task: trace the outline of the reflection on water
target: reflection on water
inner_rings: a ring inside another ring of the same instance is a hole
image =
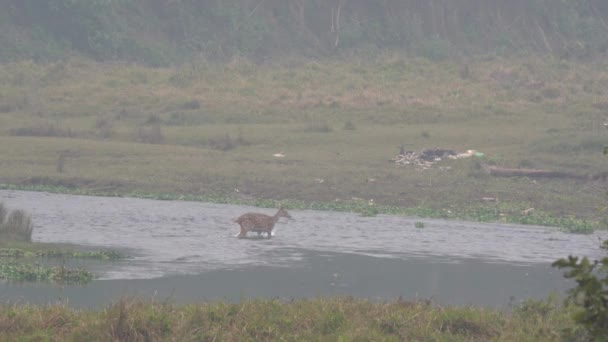
[[[39,285],[16,286],[3,284],[0,299],[55,300],[61,295],[80,305],[89,305],[113,299],[124,293],[140,293],[151,296],[156,289],[167,297],[174,288],[173,298],[222,298],[237,299],[241,296],[303,296],[340,294],[373,297],[418,296],[422,298],[435,297],[447,303],[505,305],[509,297],[544,296],[554,289],[561,291],[567,286],[560,273],[547,266],[556,259],[571,254],[601,257],[598,237],[606,238],[606,234],[584,235],[566,234],[552,228],[421,219],[393,216],[363,217],[347,213],[289,210],[295,221],[277,223],[275,237],[271,239],[237,239],[238,227],[232,220],[245,212],[254,211],[272,214],[276,211],[248,207],[191,202],[77,196],[17,191],[0,191],[0,200],[10,208],[23,208],[34,216],[34,240],[44,242],[61,242],[95,247],[124,249],[136,257],[132,260],[86,266],[97,273],[101,278],[87,287],[67,287],[62,290]],[[425,228],[414,228],[415,221],[425,222]]]

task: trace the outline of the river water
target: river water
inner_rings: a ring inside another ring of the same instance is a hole
[[[294,220],[278,222],[273,239],[258,239],[254,232],[249,239],[236,239],[240,227],[232,220],[246,212],[259,212],[272,215],[276,211],[242,206],[180,201],[160,201],[140,199],[65,195],[36,192],[0,190],[0,200],[10,209],[24,209],[32,215],[35,226],[33,240],[41,242],[66,243],[93,249],[111,248],[123,251],[135,258],[111,263],[80,261],[74,262],[95,272],[98,278],[87,286],[60,286],[45,284],[16,284],[5,282],[0,284],[0,301],[42,304],[61,300],[77,307],[95,307],[109,303],[127,295],[170,300],[181,303],[197,300],[238,300],[251,297],[282,297],[289,298],[336,295],[350,295],[382,300],[398,297],[431,299],[443,305],[468,304],[501,307],[529,297],[542,298],[553,292],[561,294],[572,285],[562,277],[562,272],[550,267],[550,262],[570,254],[600,258],[602,254],[598,240],[608,238],[606,232],[597,232],[592,235],[577,235],[560,232],[557,228],[438,220],[382,215],[375,217],[362,217],[357,214],[320,211],[288,210]],[[424,228],[415,228],[415,222],[424,222]]]

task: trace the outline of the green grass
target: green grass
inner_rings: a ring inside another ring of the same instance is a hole
[[[49,258],[72,259],[92,259],[110,261],[124,259],[128,257],[118,252],[109,250],[91,251],[78,251],[66,249],[44,249],[31,251],[31,250],[19,248],[0,248],[0,258]]]
[[[490,163],[506,167],[529,166],[579,174],[595,174],[605,169],[605,160],[599,157],[605,139],[602,104],[608,95],[602,87],[589,86],[606,83],[608,76],[605,60],[587,64],[529,57],[514,59],[487,58],[469,63],[470,77],[463,79],[459,76],[460,65],[448,62],[432,63],[425,60],[388,56],[375,60],[328,61],[287,66],[260,66],[244,61],[224,65],[209,64],[204,68],[147,68],[135,65],[101,64],[79,58],[63,63],[61,75],[53,72],[54,66],[24,62],[0,65],[0,98],[8,105],[0,116],[0,182],[23,189],[59,189],[75,193],[126,195],[159,198],[198,198],[203,200],[239,202],[290,201],[308,207],[356,211],[364,215],[399,211],[424,216],[555,225],[578,231],[598,228],[603,216],[596,208],[604,201],[605,182],[562,179],[494,178],[483,174],[472,160],[443,161],[432,170],[421,171],[389,162],[403,144],[410,150],[441,146],[461,152],[472,148],[484,153]],[[376,206],[372,209],[363,205],[373,199]],[[498,199],[496,203],[486,204],[487,197]],[[286,158],[274,158],[274,153],[284,153]],[[159,126],[161,135],[149,130]],[[521,214],[528,208],[536,209],[529,214]],[[175,82],[186,77],[188,82]]]
[[[78,250],[62,245],[42,243],[35,243],[20,241],[0,241],[0,279],[21,282],[37,282],[72,283],[85,284],[91,282],[95,276],[85,269],[66,267],[63,263],[68,260],[75,259],[82,259],[108,261],[117,261],[129,257],[117,251],[108,250],[88,251]],[[61,261],[62,265],[54,265]]]
[[[81,268],[75,269],[62,266],[48,266],[35,263],[26,263],[0,258],[0,279],[22,282],[38,282],[71,283],[85,284],[90,282],[93,278],[93,274]]]
[[[324,298],[284,301],[277,299],[245,299],[238,305],[224,302],[191,304],[179,306],[168,303],[145,302],[135,299],[124,298],[102,310],[77,310],[61,305],[38,306],[0,305],[0,329],[5,339],[40,340],[161,340],[276,341],[280,340],[331,341],[378,340],[387,341],[421,340],[446,341],[514,341],[518,340],[553,341],[565,336],[565,329],[577,330],[571,318],[572,309],[557,306],[551,301],[528,301],[514,308],[512,312],[469,307],[438,307],[425,302],[412,302],[397,300],[384,303],[375,303],[365,300],[350,298]]]

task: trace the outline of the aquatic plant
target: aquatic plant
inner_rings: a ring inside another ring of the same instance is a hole
[[[31,217],[22,210],[14,210],[9,212],[1,202],[0,205],[0,238],[5,240],[20,241],[31,241],[32,232],[34,228],[31,219]]]
[[[4,279],[16,281],[50,281],[60,283],[89,283],[93,278],[93,274],[83,269],[73,269],[62,266],[45,266],[34,263],[21,263],[13,261],[0,261],[0,279]]]
[[[128,258],[128,256],[116,251],[110,250],[88,251],[77,251],[66,249],[44,249],[31,251],[19,248],[0,248],[0,257],[21,258],[27,257],[34,258],[34,257],[41,258],[52,258],[75,259],[86,259],[109,260],[118,260]]]
[[[416,222],[415,223],[415,228],[421,229],[425,227],[425,224],[422,222],[418,221]]]

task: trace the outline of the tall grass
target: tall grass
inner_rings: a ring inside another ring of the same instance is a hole
[[[19,241],[23,241],[30,242],[31,240],[32,234],[34,227],[30,216],[23,210],[14,210],[9,212],[6,208],[3,203],[0,203],[0,238],[4,240]]]
[[[125,298],[99,311],[79,311],[60,305],[38,307],[34,306],[0,305],[0,331],[7,340],[87,340],[144,341],[174,340],[179,341],[419,341],[558,341],[564,328],[575,328],[568,308],[555,306],[551,301],[528,301],[517,307],[512,312],[470,307],[437,307],[426,302],[412,302],[401,299],[384,303],[374,303],[366,300],[350,298],[320,298],[290,301],[257,299],[246,299],[239,303],[196,303],[180,306],[169,303],[146,302],[130,298]]]

